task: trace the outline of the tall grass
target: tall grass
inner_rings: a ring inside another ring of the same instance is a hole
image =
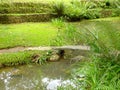
[[[66,24],[65,28],[61,29],[61,32],[57,40],[58,40],[59,43],[65,43],[70,44],[72,41],[72,44],[81,43],[82,40],[82,43],[90,46],[91,48],[91,52],[89,60],[85,62],[85,63],[81,65],[81,64],[79,65],[80,67],[74,74],[73,76],[76,77],[76,73],[78,75],[75,81],[77,82],[79,86],[78,88],[80,89],[80,88],[84,90],[119,90],[120,88],[120,79],[119,81],[120,75],[120,42],[119,44],[120,36],[120,31],[119,29],[120,27],[118,22],[108,22],[104,21],[100,22],[94,22],[96,23],[91,26],[87,27],[87,23],[85,27],[84,25],[81,31],[81,28],[76,28],[74,25]],[[80,74],[84,75],[84,77],[78,77]],[[79,41],[76,41],[77,40]]]
[[[86,84],[82,86],[85,88],[89,88],[91,90],[119,90],[120,88],[120,79],[119,81],[120,75],[120,51],[119,53],[120,47],[119,48],[120,44],[119,42],[120,38],[120,30],[115,27],[114,25],[109,22],[104,22],[100,23],[99,21],[99,30],[91,30],[87,28],[86,27],[84,33],[82,34],[85,34],[85,39],[87,39],[86,43],[91,46],[92,54],[91,61],[84,66],[84,71],[81,71],[84,73],[85,77],[84,82]],[[103,27],[105,28],[100,28]]]

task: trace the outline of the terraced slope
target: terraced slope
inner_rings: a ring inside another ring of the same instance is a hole
[[[0,23],[14,23],[29,22],[38,22],[49,21],[51,19],[52,15],[50,12],[51,12],[50,9],[50,4],[41,2],[38,3],[34,2],[16,2],[8,3],[4,2],[6,3],[0,3]]]
[[[59,9],[63,8],[61,7],[63,3],[60,5],[61,4],[56,4],[55,7],[57,11],[53,13],[53,9],[52,11],[51,6],[52,1],[56,1],[55,2],[58,0],[0,0],[0,23],[6,24],[10,23],[14,23],[31,22],[39,22],[50,21],[52,18],[57,17],[58,17],[56,13],[61,12]],[[101,8],[96,7],[89,10],[89,12],[84,16],[80,16],[83,17],[85,19],[91,19],[91,17],[99,17],[97,18],[112,16],[119,16],[120,14],[120,9],[118,8],[111,8],[107,7],[107,6],[102,8],[102,6],[100,6]],[[63,18],[64,16],[68,18],[74,18],[74,16],[80,18],[78,13],[78,16],[74,14],[73,15],[68,14],[64,13],[62,14]],[[64,2],[65,4],[64,8],[69,10],[69,8],[68,8],[65,6],[72,3],[71,1],[73,0],[65,0]],[[74,12],[73,13],[77,12],[73,9]],[[72,11],[70,8],[70,13]],[[79,19],[76,20],[79,21]],[[96,3],[97,4],[98,0]],[[61,2],[56,2],[59,3]],[[88,17],[85,16],[87,15]],[[79,5],[79,2],[78,3]]]

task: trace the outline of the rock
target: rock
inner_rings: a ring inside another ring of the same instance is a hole
[[[83,60],[84,58],[85,60],[85,57],[80,55],[78,56],[77,56],[73,58],[70,59],[70,63],[78,62]]]
[[[11,75],[9,76],[14,77],[21,77],[22,75],[21,71],[18,69],[13,69],[15,70],[11,71]]]
[[[54,55],[52,55],[49,59],[49,61],[53,62],[58,61],[60,60],[60,56],[56,54]]]
[[[56,50],[52,51],[52,53],[48,61],[49,61],[53,62],[58,61],[63,58],[64,58],[64,55],[65,51],[63,50]]]

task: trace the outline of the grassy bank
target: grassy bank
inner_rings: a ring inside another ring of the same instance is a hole
[[[6,25],[0,24],[0,48],[7,48],[19,46],[47,46],[51,44],[49,43],[53,40],[52,39],[56,37],[57,33],[57,28],[54,27],[54,25],[53,27],[51,23],[23,23],[21,24],[12,24]]]
[[[116,21],[120,21],[120,17],[110,17],[106,18],[95,19],[89,20],[92,21],[114,21],[112,22]]]
[[[107,38],[108,38],[108,37],[104,35],[103,37],[102,35],[105,33],[102,33],[104,31],[113,30],[117,29],[115,30],[119,31],[120,25],[120,17],[115,17],[117,18],[110,18],[98,19],[88,20],[84,20],[81,22],[74,22],[66,23],[66,24],[60,20],[58,18],[58,22],[56,19],[56,24],[58,27],[62,27],[61,26],[63,27],[59,30],[59,34],[58,36],[55,40],[55,44],[57,43],[59,45],[74,45],[72,44],[77,45],[75,44],[79,45],[84,44],[87,42],[87,39],[83,40],[83,35],[85,30],[89,30],[87,31],[92,33],[93,32],[100,33],[99,35],[101,35],[101,37],[102,40],[106,40],[106,43],[109,43],[110,39],[109,42]],[[61,21],[61,23],[59,22]]]
[[[36,59],[32,57],[35,55],[41,55],[45,52],[41,51],[21,51],[23,52],[10,53],[0,54],[0,67],[5,67],[14,66],[27,64],[32,63],[34,62],[32,60]]]

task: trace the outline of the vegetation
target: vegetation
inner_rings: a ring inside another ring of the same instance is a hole
[[[25,23],[21,24],[13,24],[5,25],[1,24],[0,27],[0,48],[7,48],[19,46],[43,46],[47,45],[46,46],[50,45],[51,40],[56,37],[57,33],[57,32],[56,28],[49,23]]]
[[[79,27],[80,28],[75,28],[75,25],[71,25],[69,24],[65,26],[67,28],[63,28],[59,34],[62,35],[62,38],[60,37],[57,38],[57,42],[60,43],[67,43],[71,42],[74,44],[80,44],[82,40],[82,43],[90,46],[91,48],[91,50],[90,59],[85,62],[84,63],[84,64],[79,63],[78,65],[80,68],[74,72],[73,77],[78,79],[75,79],[76,85],[78,85],[77,88],[78,90],[80,89],[87,90],[85,89],[94,90],[119,90],[120,88],[120,79],[119,81],[120,75],[120,61],[119,63],[120,57],[120,51],[119,53],[120,47],[120,42],[119,44],[120,36],[120,32],[119,27],[120,29],[120,24],[117,22],[120,22],[118,19],[118,21],[110,22],[105,21],[99,22],[98,21],[94,23],[90,22],[88,23],[91,23],[89,27],[85,21],[86,25],[87,26],[83,26],[81,25],[82,23],[78,25]],[[68,86],[67,88],[68,88],[72,86]],[[62,88],[66,89],[66,88],[62,87]],[[84,28],[81,28],[82,27]]]
[[[120,14],[119,5],[120,5],[119,1],[109,1],[109,5],[110,4],[108,7],[107,1],[83,1],[73,0],[73,1],[66,3],[62,1],[54,1],[52,5],[52,9],[54,10],[52,10],[55,14],[56,12],[59,17],[61,16],[65,18],[66,20],[73,21],[78,21],[84,19],[93,19],[102,17],[115,16],[119,16]]]
[[[77,90],[83,89],[84,90],[120,90],[120,42],[119,44],[120,36],[120,17],[113,18],[109,18],[97,19],[96,18],[106,17],[110,16],[120,16],[120,0],[105,0],[100,2],[92,0],[85,2],[84,1],[80,2],[77,0],[69,1],[71,0],[67,0],[65,1],[67,2],[51,0],[54,1],[52,3],[50,0],[46,0],[47,4],[45,4],[41,3],[42,7],[38,5],[38,2],[41,2],[41,0],[26,0],[23,4],[22,0],[0,0],[0,12],[2,17],[1,21],[5,19],[8,21],[14,19],[17,21],[18,19],[15,18],[19,18],[23,17],[25,18],[19,20],[33,21],[29,19],[32,17],[27,18],[31,13],[35,13],[39,14],[44,12],[47,13],[55,13],[59,19],[52,19],[52,24],[47,22],[45,23],[33,23],[11,24],[0,24],[0,49],[21,46],[39,46],[62,45],[89,45],[91,48],[89,56],[89,59],[84,62],[76,64],[80,67],[79,68],[73,72],[73,80],[78,88],[73,87],[69,85],[65,87],[58,87],[58,90],[66,90],[70,89]],[[35,62],[41,64],[43,64],[50,56],[51,52],[48,52],[48,54],[38,51],[25,51],[23,52],[0,54],[0,67],[3,66],[11,66],[30,63],[31,62]],[[86,20],[80,22],[65,22],[66,20],[71,21],[79,21],[84,19],[96,19],[96,20],[90,20],[86,21]],[[50,9],[45,6],[49,4],[51,7]],[[17,16],[12,18],[8,15]],[[36,16],[37,21],[39,17]],[[16,8],[18,4],[19,8]],[[45,7],[45,10],[43,10],[43,7]],[[42,54],[41,58],[40,54]],[[36,1],[37,3],[34,2]],[[34,21],[35,17],[33,20]]]
[[[1,66],[0,67],[13,66],[27,64],[32,62],[32,55],[37,54],[41,54],[41,52],[39,51],[25,51],[21,52],[11,53],[0,54],[0,62]]]
[[[47,0],[44,2],[40,0],[32,0],[23,1],[23,2],[19,0],[9,0],[11,1],[5,0],[1,0],[0,7],[0,23],[7,23],[8,20],[8,23],[14,23],[29,22],[33,22],[48,21],[52,19],[50,18],[59,17],[64,17],[66,20],[71,21],[79,21],[85,19],[92,19],[104,17],[113,17],[118,16],[120,15],[120,11],[119,7],[120,5],[119,0],[112,1],[110,0],[100,1],[88,0],[90,1],[68,0],[65,1],[61,0]],[[36,1],[36,3],[34,2]]]
[[[21,3],[26,2],[33,2],[40,3],[38,2],[48,3],[53,1],[57,1],[55,0],[43,0],[45,1],[41,0],[0,0],[0,2],[4,3],[3,2],[7,3],[10,2],[10,3],[13,2],[23,2]],[[65,0],[65,2],[70,2],[72,0]]]
[[[0,68],[14,66],[28,64],[33,63],[42,65],[46,63],[48,61],[52,54],[51,55],[52,51],[35,51],[37,50],[27,51],[28,50],[19,52],[11,53],[6,53],[0,54]]]

